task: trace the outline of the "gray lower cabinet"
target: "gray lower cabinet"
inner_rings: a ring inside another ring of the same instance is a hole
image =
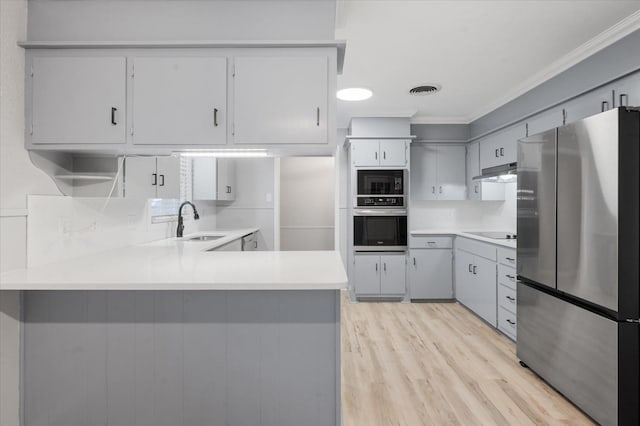
[[[410,285],[410,293],[411,299],[449,299],[453,298],[452,266],[452,249],[412,249],[410,255],[410,265],[409,269]]]
[[[492,326],[497,328],[497,311],[496,262],[462,250],[456,249],[455,257],[456,299],[474,312]]]
[[[354,257],[354,270],[355,274],[354,291],[357,296],[403,296],[406,292],[406,257],[405,253],[380,255],[379,254],[356,254]]]
[[[505,248],[498,248],[498,272],[497,274],[498,288],[497,292],[498,296],[498,329],[514,341],[517,340],[517,292],[516,283],[517,279],[516,266],[516,250]]]

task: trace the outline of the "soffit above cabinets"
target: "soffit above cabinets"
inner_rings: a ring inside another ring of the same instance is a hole
[[[338,0],[337,4],[336,37],[348,41],[349,47],[343,74],[338,77],[338,89],[349,87],[365,87],[373,90],[373,98],[359,102],[338,101],[337,113],[338,127],[346,127],[350,117],[387,117],[410,113],[412,123],[468,123],[517,97],[619,39],[640,28],[640,2],[603,0],[585,1],[360,1]],[[412,96],[407,93],[415,85],[439,83],[442,87],[439,92],[423,96]]]

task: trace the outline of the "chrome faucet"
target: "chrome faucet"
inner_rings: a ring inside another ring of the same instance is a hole
[[[183,237],[184,226],[182,214],[183,207],[186,205],[190,205],[192,207],[194,220],[198,220],[199,219],[199,215],[194,204],[188,201],[184,201],[180,206],[178,210],[178,223],[176,236],[179,238]]]

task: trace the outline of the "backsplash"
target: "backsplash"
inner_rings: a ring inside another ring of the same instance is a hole
[[[412,201],[410,213],[411,230],[424,229],[483,230],[498,230],[516,233],[516,183],[507,183],[505,189],[505,201]]]
[[[159,223],[151,223],[149,209],[150,201],[118,198],[107,199],[101,198],[86,198],[59,196],[28,196],[27,242],[27,266],[36,266],[61,260],[134,244],[138,244],[175,236],[177,223],[175,220]],[[185,234],[208,229],[216,229],[215,205],[211,202],[201,202],[197,205],[201,220],[193,222],[188,215],[185,221]]]

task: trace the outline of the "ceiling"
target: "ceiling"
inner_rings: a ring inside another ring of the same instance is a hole
[[[414,123],[468,123],[502,105],[640,27],[640,1],[610,0],[551,0],[533,1],[509,0],[489,1],[485,0],[465,1],[338,0],[336,10],[336,39],[346,39],[347,47],[343,74],[338,76],[338,88],[367,87],[375,93],[369,100],[358,102],[338,101],[338,127],[347,127],[352,116],[411,116]],[[426,83],[438,83],[443,89],[436,94],[415,97],[407,94],[409,88]]]

